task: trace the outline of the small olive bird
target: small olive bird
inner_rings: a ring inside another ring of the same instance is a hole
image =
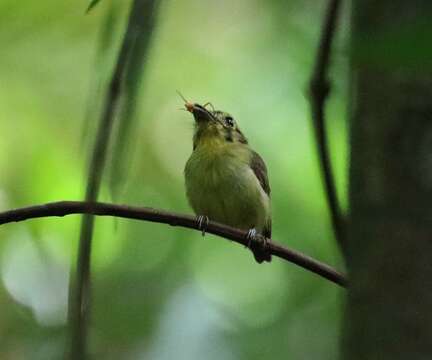
[[[249,245],[257,262],[271,261],[271,254],[266,250],[265,243],[261,246],[251,241],[258,232],[267,238],[271,238],[271,225],[270,188],[267,173],[266,165],[258,153],[251,149],[246,138],[242,133],[231,115],[225,112],[207,109],[208,103],[204,106],[190,103],[182,97],[185,102],[185,109],[193,114],[195,121],[195,129],[193,139],[193,151],[186,164],[184,172],[187,196],[190,204],[194,211],[198,216],[198,222],[204,233],[205,227],[204,223],[210,219],[231,226],[248,231]]]

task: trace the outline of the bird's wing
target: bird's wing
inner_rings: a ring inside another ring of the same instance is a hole
[[[266,165],[260,155],[253,150],[250,166],[253,171],[255,175],[259,181],[262,188],[269,197],[271,192],[268,178]],[[271,218],[269,218],[265,227],[263,230],[263,235],[268,238],[271,238],[272,226]]]
[[[268,178],[266,165],[260,155],[254,151],[252,153],[251,163],[250,161],[250,166],[261,185],[261,186],[267,195],[270,196],[270,187]]]
[[[250,166],[258,180],[262,188],[266,194],[270,197],[270,188],[266,166],[263,160],[258,153],[253,151],[251,159]],[[254,256],[257,262],[260,263],[264,261],[271,262],[271,254],[267,250],[263,249],[253,249]],[[262,235],[270,239],[272,231],[272,223],[271,218],[269,215],[265,226],[262,230]]]

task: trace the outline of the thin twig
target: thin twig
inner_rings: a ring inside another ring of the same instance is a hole
[[[330,0],[327,10],[321,33],[321,37],[316,56],[316,60],[314,70],[311,77],[309,87],[311,108],[314,127],[314,132],[317,148],[327,201],[330,211],[332,225],[335,237],[342,251],[345,252],[345,226],[343,217],[338,199],[330,160],[325,123],[325,103],[330,91],[330,87],[328,77],[328,70],[331,47],[336,27],[337,16],[341,1],[339,0]]]
[[[174,226],[179,226],[202,231],[197,221],[196,217],[145,207],[136,207],[124,205],[118,205],[106,203],[92,203],[76,201],[62,201],[21,208],[0,213],[0,225],[13,222],[23,221],[28,219],[55,216],[63,216],[71,214],[88,214],[104,216],[112,216],[168,224]],[[347,287],[347,280],[345,276],[329,266],[297,251],[283,246],[274,241],[269,239],[267,242],[267,248],[270,253],[274,255],[295,264],[339,285],[343,287]],[[218,223],[209,220],[206,232],[214,234],[246,246],[248,245],[247,232]],[[255,241],[262,245],[263,238],[258,237]]]
[[[105,96],[104,105],[99,122],[98,130],[89,167],[86,193],[85,198],[87,202],[95,202],[98,197],[102,176],[105,165],[108,146],[112,130],[118,103],[120,99],[122,82],[129,57],[130,52],[136,40],[137,34],[137,29],[143,21],[143,16],[149,17],[153,16],[155,1],[141,0],[134,0],[131,9],[127,27],[107,92]],[[91,247],[94,224],[94,217],[87,213],[82,220],[78,253],[76,280],[71,282],[71,294],[69,304],[70,349],[69,358],[74,359],[87,359],[87,335],[90,295],[90,269]]]

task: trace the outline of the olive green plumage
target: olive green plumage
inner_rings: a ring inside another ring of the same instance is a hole
[[[261,157],[249,147],[247,140],[238,127],[232,116],[224,112],[218,111],[210,111],[200,105],[187,103],[186,107],[195,117],[195,131],[193,139],[193,151],[185,167],[185,175],[186,191],[189,202],[196,214],[206,216],[212,220],[245,230],[253,228],[269,239],[271,234],[270,188],[265,164]],[[259,262],[271,260],[271,256],[262,249],[252,248],[255,258]]]

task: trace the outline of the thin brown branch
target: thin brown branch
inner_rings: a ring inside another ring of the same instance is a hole
[[[17,222],[35,218],[58,216],[65,216],[71,214],[89,214],[103,216],[112,216],[168,224],[172,226],[179,226],[192,229],[201,230],[195,217],[146,207],[136,207],[124,205],[118,205],[106,203],[92,203],[76,201],[62,201],[21,208],[0,213],[0,225],[13,222]],[[347,280],[345,276],[328,265],[318,261],[310,257],[292,249],[286,247],[270,239],[267,242],[267,247],[271,254],[295,264],[339,285],[343,287],[347,287]],[[249,241],[246,237],[247,232],[218,223],[210,221],[205,231],[233,241],[245,246],[247,246]],[[258,237],[255,241],[261,246],[263,242],[263,238]]]
[[[317,148],[327,201],[330,212],[331,221],[335,237],[342,251],[345,252],[345,226],[343,217],[338,199],[329,153],[327,136],[325,124],[325,103],[330,91],[330,87],[328,77],[328,71],[331,47],[335,31],[338,12],[341,2],[340,0],[330,0],[328,6],[321,33],[321,37],[316,56],[316,60],[314,70],[311,77],[309,86],[312,117],[314,128],[314,132]]]
[[[117,59],[115,67],[105,96],[103,109],[100,116],[97,134],[89,166],[85,199],[89,203],[97,200],[107,156],[107,152],[117,108],[121,94],[121,89],[130,54],[135,43],[139,32],[143,27],[144,22],[149,21],[147,36],[145,40],[147,45],[153,26],[153,19],[155,7],[157,0],[133,0],[127,27]],[[87,334],[90,298],[90,276],[91,268],[90,264],[94,218],[91,214],[86,213],[82,219],[75,281],[71,281],[71,290],[68,319],[70,331],[70,346],[69,359],[87,359]]]

